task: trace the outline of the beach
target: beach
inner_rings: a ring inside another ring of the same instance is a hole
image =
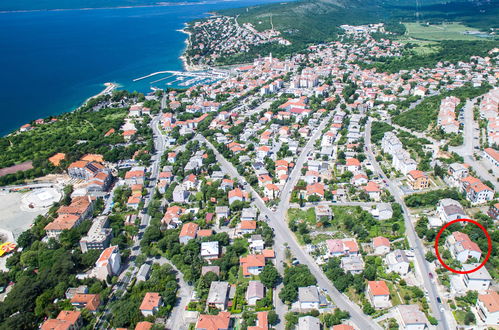
[[[189,63],[187,59],[186,52],[189,48],[191,46],[191,42],[190,39],[192,34],[193,33],[188,30],[189,26],[189,24],[188,23],[184,23],[184,28],[179,30],[176,30],[182,33],[187,34],[188,37],[185,40],[185,47],[183,51],[181,56],[179,58],[182,62],[183,67],[185,71],[199,71],[207,69],[206,67],[197,65],[193,65]]]
[[[119,87],[119,85],[115,83],[107,82],[103,84],[105,87],[102,91],[95,95],[88,98],[83,104],[84,105],[93,98],[108,94],[111,94],[113,90]]]

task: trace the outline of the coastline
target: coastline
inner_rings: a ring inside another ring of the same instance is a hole
[[[200,71],[210,69],[210,67],[198,65],[193,65],[188,62],[188,57],[187,59],[186,51],[191,47],[191,43],[190,39],[193,33],[188,30],[188,29],[190,25],[189,23],[184,23],[184,28],[177,30],[177,31],[182,33],[187,34],[187,38],[184,40],[185,46],[185,47],[182,52],[182,55],[178,57],[182,61],[182,65],[185,71]],[[210,17],[211,16],[215,15],[212,13],[210,13]]]
[[[191,45],[190,39],[193,33],[188,30],[189,26],[189,23],[184,23],[184,28],[177,30],[179,32],[183,33],[187,35],[187,37],[184,41],[185,45],[185,47],[182,51],[182,55],[178,58],[182,61],[182,65],[185,71],[197,71],[202,70],[202,68],[198,66],[192,65],[188,63],[186,52],[189,48]]]
[[[102,91],[86,99],[82,104],[82,105],[72,111],[76,110],[82,106],[86,105],[91,99],[104,95],[109,94],[115,89],[121,86],[118,85],[120,84],[109,82],[107,82],[103,84],[105,87]]]

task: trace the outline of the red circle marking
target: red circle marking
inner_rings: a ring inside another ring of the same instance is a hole
[[[492,243],[491,238],[485,227],[476,221],[469,219],[456,219],[444,225],[439,231],[436,237],[435,242],[434,248],[435,248],[436,255],[440,263],[448,270],[454,273],[461,274],[465,274],[472,273],[478,270],[485,265],[490,257],[492,250]],[[479,266],[473,269],[466,271],[455,270],[444,263],[439,253],[438,244],[440,237],[444,230],[452,224],[453,224],[458,222],[467,222],[475,224],[477,226],[484,232],[488,242],[488,250],[487,254],[485,258]]]

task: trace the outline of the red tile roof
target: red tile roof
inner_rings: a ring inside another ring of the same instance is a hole
[[[189,222],[190,223],[185,223],[182,227],[179,237],[186,237],[184,236],[195,238],[199,226],[195,223]]]
[[[161,302],[161,297],[159,293],[153,292],[147,292],[144,297],[140,306],[139,310],[151,311],[155,308],[159,307]]]
[[[495,313],[499,311],[499,295],[496,291],[491,291],[486,294],[481,294],[477,297],[482,303],[489,313]]]
[[[200,315],[196,324],[196,329],[216,330],[223,329],[228,329],[229,327],[231,313],[227,312],[219,312],[219,315],[206,315],[202,314]]]
[[[389,295],[390,293],[388,288],[385,282],[383,281],[369,281],[368,283],[369,289],[372,295],[375,296]]]

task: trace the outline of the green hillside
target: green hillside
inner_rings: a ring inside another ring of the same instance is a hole
[[[238,23],[251,23],[259,30],[264,30],[273,27],[281,32],[283,37],[292,42],[292,46],[282,46],[271,44],[254,47],[251,52],[224,58],[220,64],[229,64],[246,62],[258,55],[266,55],[270,51],[277,56],[283,56],[305,49],[308,45],[335,40],[340,31],[339,26],[343,24],[358,25],[372,23],[385,22],[389,31],[405,34],[405,27],[398,22],[429,22],[433,23],[452,22],[460,22],[471,28],[488,32],[492,29],[499,29],[499,0],[493,0],[487,3],[475,2],[452,2],[446,3],[440,0],[426,1],[425,6],[416,8],[415,2],[406,0],[390,0],[386,1],[376,0],[359,1],[333,0],[300,0],[295,2],[261,5],[244,8],[224,10],[218,13],[225,15],[238,16]]]

